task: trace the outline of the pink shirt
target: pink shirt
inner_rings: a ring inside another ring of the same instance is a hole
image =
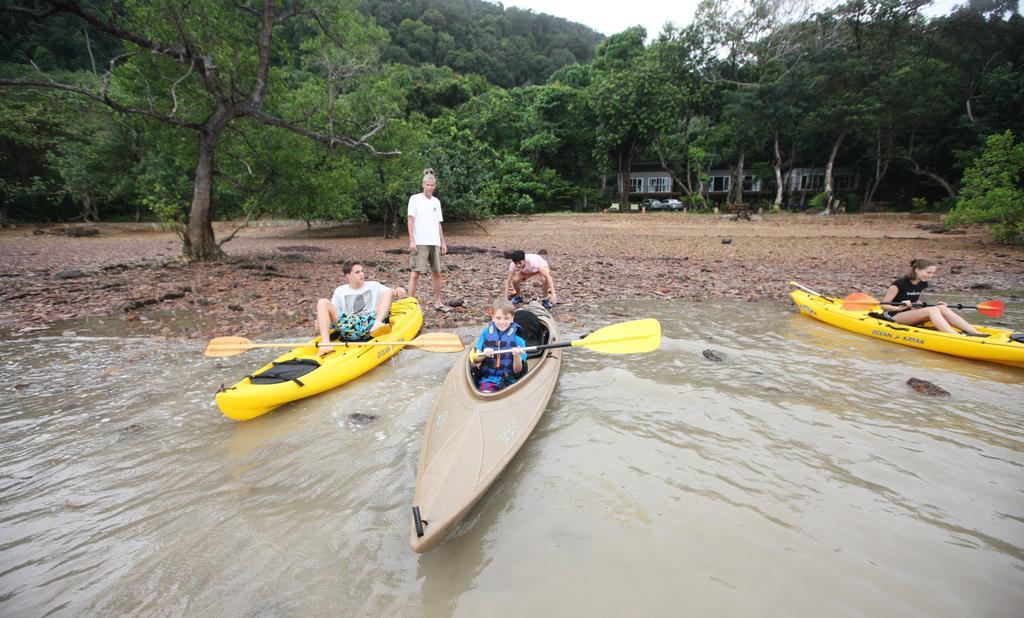
[[[509,268],[509,272],[512,273],[522,272],[524,274],[534,274],[539,272],[540,268],[544,267],[548,267],[548,263],[539,255],[526,253],[525,256],[524,265],[522,269],[518,269],[515,262],[510,262]]]

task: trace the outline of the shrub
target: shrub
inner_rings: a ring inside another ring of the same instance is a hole
[[[947,226],[959,223],[980,223],[987,224],[997,242],[1005,243],[1024,244],[1024,190],[1021,185],[1024,178],[1024,144],[1015,144],[1012,132],[990,135],[980,155],[964,173],[960,198],[945,222]]]

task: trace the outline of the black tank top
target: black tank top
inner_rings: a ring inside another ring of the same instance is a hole
[[[898,291],[894,299],[886,304],[898,304],[906,300],[913,302],[918,302],[921,294],[928,286],[928,282],[922,280],[916,284],[912,284],[908,278],[904,276],[894,281],[891,285],[896,286]]]

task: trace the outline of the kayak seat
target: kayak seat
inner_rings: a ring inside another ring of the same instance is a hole
[[[320,367],[320,363],[315,360],[294,358],[283,362],[274,362],[270,368],[259,374],[249,376],[250,382],[254,384],[272,384],[293,381],[300,386],[305,386],[299,378],[311,372]]]
[[[532,311],[521,309],[514,313],[513,319],[519,327],[520,334],[528,347],[544,345],[549,341],[549,333],[541,320]],[[541,357],[545,351],[541,350],[528,353],[527,359]]]
[[[1015,342],[1024,344],[1024,333],[1014,333],[1009,336],[1010,340]]]
[[[890,322],[896,322],[880,312],[869,312],[867,316],[880,320]]]

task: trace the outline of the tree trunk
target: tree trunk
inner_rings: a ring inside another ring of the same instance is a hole
[[[385,196],[383,217],[384,229],[384,238],[398,238],[397,209],[390,198],[388,199],[386,191],[386,178],[382,167],[377,165],[378,177],[381,187],[381,194]]]
[[[940,176],[930,171],[920,167],[916,161],[909,156],[905,155],[902,157],[914,166],[914,173],[931,179],[941,186],[953,200],[958,199],[958,195],[950,183]]]
[[[740,148],[737,165],[734,171],[735,175],[734,184],[734,204],[743,205],[743,183],[746,148]]]
[[[891,149],[883,158],[882,149],[882,139],[881,126],[876,129],[876,146],[875,169],[875,175],[865,196],[864,205],[869,207],[873,202],[873,198],[879,186],[882,179],[887,172],[888,167],[891,160]]]
[[[690,200],[692,200],[692,189],[690,185],[690,170],[689,172],[690,158],[688,154],[685,163],[687,167],[687,176],[685,184],[679,177],[676,169],[669,165],[667,160],[662,142],[660,132],[656,136],[656,142],[662,169],[669,173],[674,186],[679,186],[687,195]],[[670,186],[670,191],[673,189]]]
[[[621,184],[619,188],[620,198],[620,209],[629,211],[630,197],[631,148],[629,152],[623,161],[623,155],[620,151],[619,158],[619,174]]]
[[[783,185],[782,164],[779,133],[778,128],[773,131],[773,160],[772,164],[775,175],[776,185],[776,194],[773,203],[773,210],[780,210],[782,206],[783,194]]]
[[[224,257],[224,253],[216,243],[212,227],[213,160],[218,143],[220,128],[212,130],[208,129],[200,132],[198,154],[195,175],[194,196],[183,241],[183,253],[187,258],[198,261],[217,260]]]
[[[834,191],[833,175],[834,165],[839,150],[847,132],[845,128],[839,135],[832,148],[826,166],[824,191],[827,197],[826,206],[826,214],[833,214],[833,205],[834,201],[833,197]]]
[[[83,193],[82,198],[82,206],[83,204],[82,214],[83,222],[87,223],[92,222],[99,223],[98,208],[93,202],[89,193]]]

